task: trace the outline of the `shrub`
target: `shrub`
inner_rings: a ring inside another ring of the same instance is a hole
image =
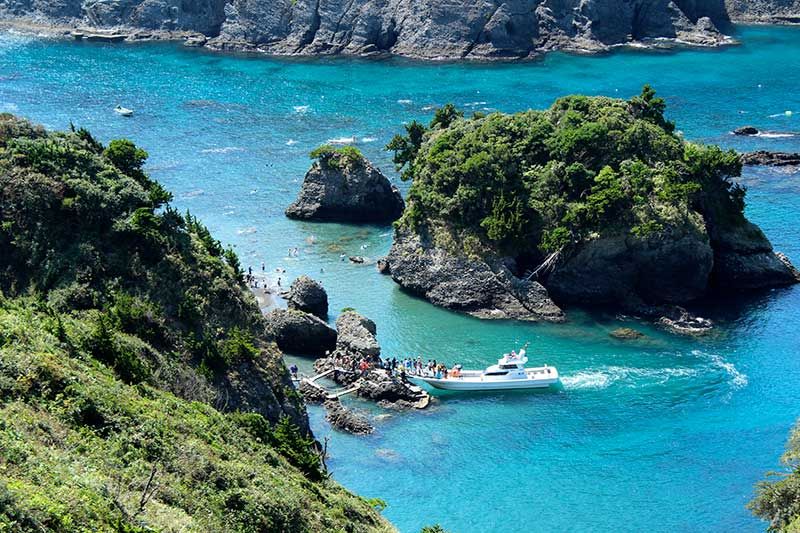
[[[364,157],[360,150],[353,146],[344,146],[336,148],[330,145],[322,145],[315,149],[309,154],[310,158],[318,160],[322,166],[337,169],[348,168],[363,163]]]

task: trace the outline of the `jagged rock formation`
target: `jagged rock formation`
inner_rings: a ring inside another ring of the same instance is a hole
[[[428,396],[422,389],[401,378],[392,374],[385,369],[373,366],[380,362],[381,350],[376,338],[377,329],[374,322],[354,311],[345,311],[336,321],[338,336],[335,350],[327,357],[318,359],[315,363],[315,370],[320,373],[336,369],[329,377],[335,382],[348,387],[357,387],[356,393],[362,397],[370,399],[386,407],[398,408],[425,407],[428,402]],[[362,373],[359,368],[360,360],[365,360],[372,365],[369,369]]]
[[[398,230],[387,260],[392,278],[406,290],[423,297],[437,305],[481,318],[514,319],[535,321],[540,320],[558,322],[565,320],[563,313],[551,300],[547,290],[538,282],[521,279],[515,276],[510,268],[511,258],[489,258],[467,257],[451,254],[435,245],[427,231],[418,233]]]
[[[800,166],[800,153],[774,152],[760,150],[758,151],[745,153],[741,154],[741,160],[744,165],[781,166]]]
[[[275,341],[281,350],[294,353],[321,355],[328,351],[333,350],[336,345],[337,332],[321,319],[309,313],[295,310],[276,309],[266,315],[266,332],[269,338]]]
[[[64,0],[56,1],[0,0],[0,14],[7,19],[23,20],[44,25],[66,25],[74,27],[113,28],[132,34],[144,30],[153,38],[202,35],[210,48],[225,50],[245,50],[284,55],[346,54],[351,55],[391,54],[428,59],[470,58],[475,59],[516,58],[530,57],[550,50],[601,51],[615,45],[637,42],[665,47],[667,41],[712,47],[729,41],[717,28],[725,29],[730,20],[792,22],[800,11],[797,0],[711,0],[702,2],[695,0],[486,0],[476,3],[463,0],[430,1],[422,0],[276,0],[268,3],[251,0],[201,0],[193,3],[176,0]],[[193,40],[193,44],[202,45],[205,40]]]
[[[297,200],[286,209],[286,215],[291,218],[311,220],[369,222],[391,222],[399,218],[404,208],[404,202],[398,189],[392,185],[386,176],[359,154],[350,156],[341,154],[337,151],[324,153],[315,161],[305,177]]]
[[[377,328],[373,321],[353,311],[346,311],[337,318],[336,323],[337,334],[336,349],[332,356],[346,356],[363,357],[374,361],[380,357],[381,350],[376,338]]]
[[[733,22],[752,23],[762,23],[789,24],[800,23],[800,0],[725,0],[725,7],[729,17]]]
[[[286,300],[289,308],[292,309],[312,314],[324,320],[327,316],[328,312],[328,299],[327,294],[322,285],[306,275],[302,275],[291,284],[290,289],[286,295]]]
[[[324,406],[326,410],[326,418],[334,428],[356,435],[365,435],[373,432],[374,428],[366,417],[342,405],[341,401],[337,399],[329,399],[324,402]]]

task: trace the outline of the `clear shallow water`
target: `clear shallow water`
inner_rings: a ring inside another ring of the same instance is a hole
[[[235,246],[245,265],[285,268],[284,281],[305,272],[321,280],[329,291],[332,311],[350,305],[375,320],[385,355],[419,354],[481,367],[512,346],[532,341],[536,360],[556,365],[564,376],[562,390],[530,394],[439,395],[434,407],[423,413],[385,413],[372,436],[359,438],[331,432],[320,411],[312,408],[312,422],[319,438],[330,434],[331,465],[335,478],[357,493],[387,500],[386,515],[405,533],[437,521],[452,531],[757,531],[765,528],[744,509],[755,482],[776,465],[790,427],[800,410],[800,287],[721,302],[706,311],[720,324],[715,334],[701,339],[678,338],[642,324],[619,322],[614,317],[569,310],[570,324],[555,326],[480,321],[438,309],[404,294],[373,268],[339,261],[340,253],[379,257],[391,246],[391,227],[292,222],[281,214],[298,190],[312,148],[329,139],[355,136],[365,154],[391,173],[390,157],[380,149],[406,120],[429,118],[429,106],[452,102],[465,109],[513,111],[546,105],[568,92],[630,97],[649,81],[668,100],[670,115],[688,138],[743,149],[765,148],[800,151],[800,137],[739,139],[726,132],[748,123],[765,129],[800,132],[800,28],[744,28],[741,46],[720,51],[685,51],[678,54],[630,52],[591,58],[552,54],[542,62],[505,65],[421,64],[395,60],[370,62],[347,60],[292,61],[219,56],[162,44],[119,46],[51,41],[0,34],[0,111],[13,111],[53,128],[66,129],[70,121],[90,129],[102,140],[128,136],[150,152],[149,171],[175,193],[175,204],[198,215],[220,239]],[[748,168],[743,179],[750,186],[748,213],[778,248],[800,263],[800,240],[795,219],[800,211],[800,173]],[[608,338],[609,330],[629,324],[648,333],[646,341],[625,343]],[[137,110],[132,120],[116,116],[111,110],[118,103]],[[287,257],[290,246],[300,248],[299,258]]]

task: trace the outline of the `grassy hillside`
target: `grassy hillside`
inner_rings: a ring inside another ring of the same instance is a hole
[[[170,195],[141,170],[147,154],[128,141],[113,141],[105,148],[83,130],[52,134],[10,115],[0,115],[0,420],[0,531],[383,531],[392,529],[368,503],[329,481],[309,433],[303,404],[291,385],[278,350],[264,338],[262,316],[242,281],[236,254],[223,248],[196,219],[169,208]]]

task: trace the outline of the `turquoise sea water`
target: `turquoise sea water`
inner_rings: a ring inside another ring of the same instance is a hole
[[[700,339],[678,338],[646,325],[568,308],[568,325],[530,325],[507,322],[484,322],[444,311],[406,295],[372,266],[339,261],[340,252],[379,258],[391,244],[391,227],[304,223],[286,220],[282,213],[296,193],[309,162],[307,152],[329,138],[356,137],[359,147],[393,177],[391,163],[381,148],[410,119],[428,119],[431,106],[452,102],[466,110],[512,111],[548,105],[555,97],[573,92],[628,97],[650,82],[668,100],[670,116],[688,138],[743,149],[767,148],[800,151],[800,137],[737,139],[727,132],[746,123],[778,131],[800,131],[800,28],[741,28],[741,46],[721,50],[672,53],[621,52],[599,58],[551,54],[541,62],[499,65],[423,64],[404,61],[286,60],[218,56],[166,44],[117,45],[79,44],[0,34],[0,110],[18,113],[52,128],[86,126],[102,140],[127,136],[150,152],[149,171],[175,193],[175,204],[198,215],[220,239],[235,246],[246,266],[286,269],[284,281],[305,272],[324,282],[334,311],[350,305],[375,320],[385,355],[419,354],[481,367],[512,347],[531,340],[533,361],[557,365],[564,378],[561,390],[529,394],[442,394],[427,412],[386,413],[364,403],[358,406],[381,415],[374,435],[359,438],[330,431],[320,410],[310,410],[317,437],[330,436],[330,464],[335,478],[363,496],[383,498],[389,504],[384,514],[406,533],[436,521],[454,532],[601,531],[755,531],[765,529],[744,507],[763,472],[777,467],[789,429],[800,411],[800,288],[782,289],[722,302],[703,310],[720,325],[714,334]],[[763,228],[775,246],[800,263],[800,172],[747,168],[743,180],[749,187],[748,216]],[[624,324],[647,332],[647,340],[626,343],[610,339],[607,332]],[[111,110],[118,103],[137,111],[131,120],[116,116]],[[289,247],[299,247],[299,257],[287,257]]]

